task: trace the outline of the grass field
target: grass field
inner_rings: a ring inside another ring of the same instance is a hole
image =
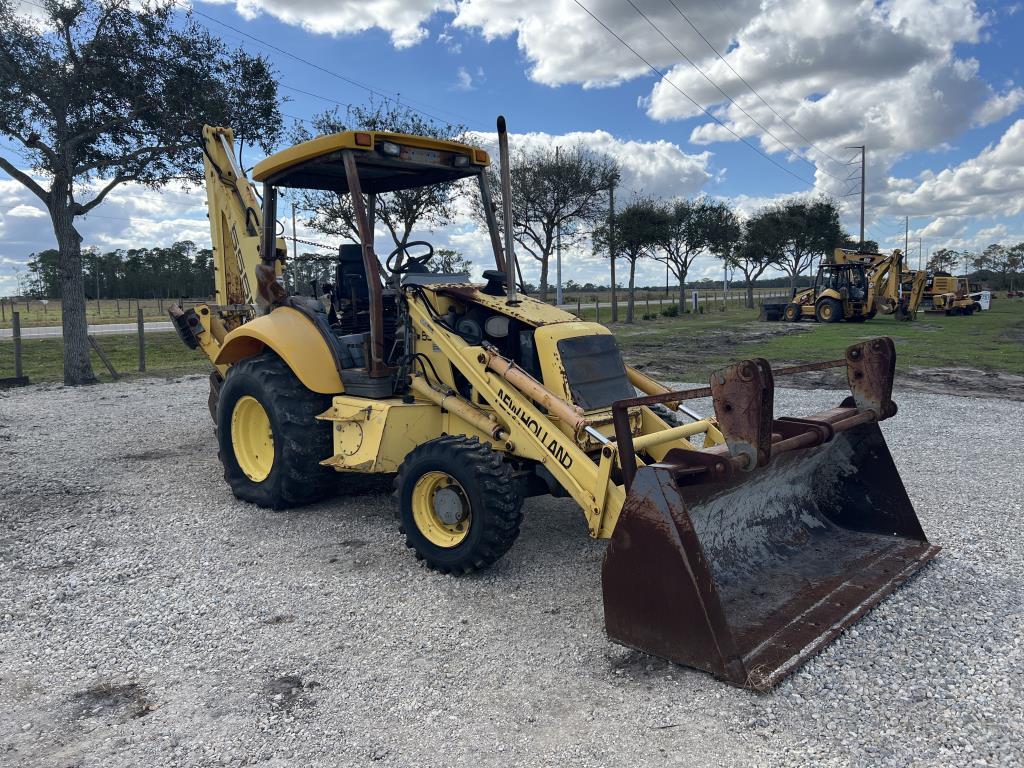
[[[966,317],[920,314],[915,322],[897,322],[890,316],[880,315],[864,324],[770,323],[756,321],[757,311],[730,306],[722,312],[716,304],[708,304],[703,314],[638,321],[631,325],[620,322],[612,326],[627,359],[677,380],[702,381],[714,369],[735,360],[758,356],[776,363],[838,359],[850,343],[880,335],[890,335],[896,342],[899,370],[914,368],[949,369],[966,368],[1024,376],[1024,301],[1001,299],[994,302],[991,310]],[[147,337],[147,374],[173,376],[210,370],[204,354],[185,348],[174,333],[149,333]],[[61,380],[61,340],[54,339],[23,341],[23,369],[32,381]],[[100,336],[96,339],[121,373],[137,375],[137,339],[135,334]],[[13,375],[13,343],[0,341],[0,377]],[[100,360],[93,354],[94,369],[103,381],[111,379]],[[583,310],[584,318],[594,319],[595,310]],[[607,323],[610,312],[603,306],[601,319]],[[638,318],[646,312],[645,304],[637,307]]]
[[[136,334],[96,336],[97,341],[116,369],[123,377],[148,375],[176,376],[188,373],[203,373],[211,370],[207,358],[201,351],[188,350],[174,332],[168,333],[151,333],[146,335],[146,353],[147,373],[138,373],[138,342]],[[23,370],[32,382],[57,381],[62,380],[62,339],[33,339],[23,341]],[[12,341],[0,341],[0,378],[14,375],[14,370]],[[92,351],[91,356],[94,370],[101,381],[110,381],[112,378],[98,356]]]
[[[965,368],[1024,375],[1024,301],[1003,299],[993,302],[992,309],[969,317],[920,314],[915,322],[897,322],[892,316],[880,315],[865,323],[819,324],[808,320],[796,324],[758,322],[756,310],[730,310],[723,312],[711,307],[703,314],[636,322],[631,326],[620,323],[613,327],[626,357],[657,369],[686,374],[686,380],[703,380],[712,370],[731,361],[758,356],[773,362],[806,362],[841,358],[846,347],[857,341],[882,335],[891,336],[896,343],[898,368],[905,371],[914,368]]]

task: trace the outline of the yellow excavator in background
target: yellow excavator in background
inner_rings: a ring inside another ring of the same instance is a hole
[[[914,320],[921,300],[924,283],[924,273],[904,270],[904,255],[898,248],[888,255],[836,248],[831,260],[820,264],[812,286],[796,293],[791,302],[783,310],[781,318],[792,323],[805,318],[825,322],[861,322],[873,318],[877,313],[892,314],[899,320]],[[904,284],[909,284],[909,291],[903,291]]]
[[[897,413],[891,397],[896,355],[890,338],[855,343],[839,361],[774,369],[762,358],[743,360],[714,372],[707,387],[673,391],[625,364],[610,330],[533,299],[518,289],[513,242],[507,132],[498,118],[504,238],[485,171],[491,159],[483,148],[426,137],[367,130],[326,135],[279,152],[254,167],[262,200],[235,162],[230,129],[204,128],[206,179],[216,273],[216,301],[170,312],[182,341],[206,354],[214,365],[210,401],[225,479],[237,498],[266,507],[284,508],[342,494],[367,475],[394,476],[397,523],[407,546],[432,569],[457,575],[485,568],[507,552],[521,531],[524,498],[545,493],[574,499],[593,538],[609,540],[602,569],[606,631],[616,642],[712,673],[736,685],[767,689],[789,674],[936,555],[914,512],[878,424]],[[395,191],[461,181],[478,187],[495,265],[475,284],[428,272],[431,242],[401,244],[379,261],[373,236],[377,198]],[[339,247],[333,283],[321,286],[322,297],[290,296],[280,280],[288,255],[276,232],[279,198],[300,189],[330,190],[350,201],[359,242]],[[781,417],[774,413],[775,377],[830,367],[845,368],[851,394],[833,408],[809,416]],[[693,398],[710,398],[715,417],[702,417],[682,405]]]

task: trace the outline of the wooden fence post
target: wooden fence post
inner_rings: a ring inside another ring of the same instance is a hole
[[[138,340],[138,370],[141,372],[146,372],[145,334],[144,325],[144,318],[142,308],[137,308]]]
[[[599,297],[595,297],[595,321],[600,324],[600,306]]]
[[[112,363],[104,351],[99,346],[94,336],[90,335],[87,337],[90,345],[100,358],[111,375],[114,380],[120,379],[120,374],[117,372]]]
[[[22,353],[21,327],[20,320],[20,313],[16,311],[12,311],[12,335],[14,351],[14,366],[15,378],[19,380],[23,376]]]

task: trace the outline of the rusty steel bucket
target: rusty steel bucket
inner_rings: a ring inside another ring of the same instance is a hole
[[[772,374],[765,361],[746,361],[712,376],[711,394],[727,447],[702,451],[672,450],[662,462],[641,467],[628,479],[629,492],[605,556],[602,573],[606,626],[609,638],[624,645],[710,673],[737,686],[765,690],[777,684],[935,556],[940,549],[927,541],[877,422],[896,412],[890,398],[894,353],[891,340],[880,339],[849,348],[846,361],[853,395],[836,408],[807,419],[774,419],[771,414]],[[649,397],[616,404],[618,413]]]

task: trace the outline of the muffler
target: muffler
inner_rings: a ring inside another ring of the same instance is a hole
[[[925,537],[877,422],[896,413],[890,396],[896,355],[890,339],[877,339],[850,347],[844,361],[853,394],[841,406],[809,418],[772,418],[774,375],[765,360],[745,361],[713,374],[710,390],[727,446],[701,450],[673,450],[663,460],[624,474],[629,492],[605,556],[602,576],[607,634],[612,640],[641,651],[703,670],[733,684],[759,690],[771,688],[816,653],[939,552]],[[648,399],[688,396],[685,391],[615,403],[616,413]],[[629,433],[617,435],[621,453],[631,454]]]

